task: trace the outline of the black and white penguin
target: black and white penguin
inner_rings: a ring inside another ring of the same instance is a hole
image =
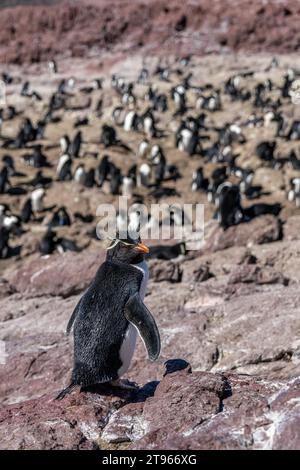
[[[299,208],[300,206],[300,178],[292,178],[290,181],[290,188],[288,192],[288,200],[292,202],[293,201],[295,201],[296,207]]]
[[[156,129],[154,116],[151,109],[148,109],[141,118],[143,123],[143,128],[146,135],[149,139],[156,137],[157,131]]]
[[[79,157],[82,141],[82,135],[81,131],[78,131],[75,136],[69,147],[69,153],[71,157],[77,158]]]
[[[45,191],[43,188],[39,188],[32,191],[31,196],[31,207],[33,212],[39,212],[43,211],[44,207],[43,204],[43,200],[45,196]]]
[[[79,164],[75,170],[73,178],[77,183],[84,185],[84,184],[86,177],[86,173],[83,164]]]
[[[240,202],[240,196],[239,187],[230,183],[226,182],[221,185],[218,189],[217,200],[218,213],[218,217],[220,224],[223,228],[225,230],[232,225],[236,225],[242,220],[243,214]]]
[[[115,165],[111,165],[110,174],[110,191],[112,195],[119,195],[120,193],[120,189],[122,182],[122,177],[121,170],[117,167]]]
[[[266,161],[272,161],[274,158],[274,153],[277,144],[276,141],[263,141],[256,146],[256,154],[261,160]]]
[[[0,225],[0,259],[8,258],[10,250],[9,243],[9,234],[10,236],[9,230],[5,227]]]
[[[0,172],[0,194],[2,194],[6,193],[7,190],[10,185],[8,174],[8,169],[5,165]]]
[[[155,245],[150,247],[149,259],[150,258],[165,260],[169,260],[174,259],[186,254],[186,249],[185,242],[181,242],[173,245]]]
[[[71,171],[72,161],[71,157],[67,154],[63,154],[60,158],[58,163],[56,172],[58,181],[63,181],[70,180],[72,179],[72,175]]]
[[[139,145],[138,152],[139,157],[144,158],[146,158],[147,157],[149,153],[150,147],[149,141],[147,139],[143,139]]]
[[[20,216],[22,222],[24,223],[28,223],[32,217],[33,215],[32,205],[31,198],[28,198],[23,205],[21,209]]]
[[[49,255],[53,253],[56,248],[56,232],[52,231],[50,227],[48,227],[47,231],[46,231],[38,245],[41,255]]]
[[[61,207],[55,211],[49,224],[49,226],[53,227],[62,226],[70,226],[71,224],[71,220],[69,215],[65,207],[63,206]]]
[[[125,117],[123,127],[126,132],[127,132],[138,129],[139,117],[135,111],[132,110],[128,112]]]
[[[198,191],[207,191],[208,186],[209,182],[207,178],[204,178],[203,172],[203,168],[201,167],[199,167],[193,172],[192,177],[192,190],[193,192]]]
[[[151,173],[151,167],[147,163],[143,163],[140,167],[138,173],[137,182],[138,186],[148,187],[150,183]]]
[[[51,60],[48,62],[48,66],[49,70],[52,74],[56,74],[58,71],[57,64],[55,60]]]
[[[69,148],[71,143],[70,139],[68,135],[64,135],[60,140],[60,145],[62,154],[65,154],[69,152]]]
[[[135,348],[137,331],[140,335],[148,352],[149,359],[153,361],[158,358],[160,351],[160,338],[158,329],[153,317],[143,302],[147,285],[148,271],[144,256],[149,250],[143,243],[129,239],[114,239],[107,251],[106,261],[101,265],[92,283],[77,305],[69,321],[67,328],[68,334],[74,324],[74,364],[70,385],[58,395],[57,399],[61,399],[76,386],[87,387],[98,384],[105,383],[124,388],[133,388],[120,379],[125,372],[129,369]]]
[[[84,184],[85,187],[90,188],[91,188],[97,185],[95,178],[95,170],[96,169],[92,168],[88,170],[85,175]]]
[[[98,180],[98,184],[100,188],[101,188],[105,180],[106,181],[107,180],[111,169],[111,163],[108,155],[104,155],[101,161],[96,170],[96,176]]]
[[[33,153],[31,154],[27,154],[23,155],[23,158],[24,162],[35,168],[49,167],[50,165],[45,154],[43,154],[42,149],[42,145],[39,144],[34,146]]]

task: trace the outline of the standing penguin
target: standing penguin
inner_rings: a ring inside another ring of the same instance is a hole
[[[82,141],[82,135],[81,131],[78,131],[75,136],[72,142],[70,143],[69,148],[69,153],[71,157],[77,158],[79,157]]]
[[[108,382],[112,385],[124,388],[132,388],[119,379],[128,370],[135,348],[137,329],[144,342],[150,360],[154,361],[158,358],[160,351],[160,337],[154,318],[143,303],[148,276],[148,271],[144,256],[149,250],[143,243],[129,239],[114,239],[108,249],[106,261],[101,265],[92,283],[77,305],[69,321],[66,332],[69,333],[74,323],[74,366],[70,385],[58,395],[57,399],[61,399],[76,386],[86,387],[97,384]]]

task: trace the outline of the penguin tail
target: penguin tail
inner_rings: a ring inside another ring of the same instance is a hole
[[[77,387],[77,384],[73,383],[71,383],[71,384],[60,392],[55,398],[55,400],[62,400],[64,398],[73,391],[73,389]]]

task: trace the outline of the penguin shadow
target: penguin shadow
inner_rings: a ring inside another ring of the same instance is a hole
[[[12,187],[8,189],[7,193],[12,196],[18,196],[22,195],[27,194],[27,190],[21,187]]]
[[[160,383],[158,380],[153,380],[148,382],[141,387],[131,390],[124,389],[113,386],[108,383],[101,384],[85,387],[81,387],[80,393],[90,393],[100,395],[117,397],[126,400],[127,404],[132,403],[140,403],[144,402],[149,398],[153,397],[157,388]],[[191,373],[191,367],[189,363],[183,359],[179,358],[171,359],[164,362],[165,370],[163,376],[164,377],[169,374],[186,369],[188,373]],[[128,385],[135,386],[135,382],[126,381]]]
[[[110,385],[111,384],[98,384],[86,387],[81,387],[80,393],[87,393],[105,396],[112,397],[117,397],[121,399],[125,399],[127,403],[134,403],[143,402],[154,395],[156,389],[160,382],[158,381],[150,381],[141,387],[137,387],[136,389],[129,390]],[[134,386],[134,383],[128,381],[128,384]]]

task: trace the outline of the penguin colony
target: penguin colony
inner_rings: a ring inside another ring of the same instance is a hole
[[[291,212],[300,208],[300,121],[294,117],[297,113],[292,101],[294,90],[293,85],[300,75],[300,70],[283,68],[275,58],[266,68],[244,68],[228,75],[218,86],[212,84],[204,68],[200,74],[194,58],[187,56],[144,64],[133,79],[116,73],[83,81],[59,74],[59,65],[53,60],[49,62],[49,80],[52,86],[51,93],[13,73],[3,72],[1,79],[6,84],[8,101],[0,110],[0,259],[29,256],[38,251],[42,256],[69,250],[79,251],[96,242],[96,206],[103,202],[114,202],[119,194],[129,197],[131,203],[140,202],[148,205],[152,202],[199,202],[207,204],[206,221],[210,216],[217,219],[224,230],[233,225],[247,222],[265,213],[279,215],[285,207]],[[279,172],[283,176],[281,185],[276,188],[276,199],[270,180]],[[168,258],[170,254],[166,248],[152,250],[156,257]],[[226,111],[232,108],[236,110],[234,119],[227,120]],[[255,182],[262,172],[266,175],[265,184]],[[124,222],[127,214],[118,214],[119,227]],[[12,104],[10,96],[18,92],[16,104]],[[183,251],[179,246],[175,251],[174,256]]]

